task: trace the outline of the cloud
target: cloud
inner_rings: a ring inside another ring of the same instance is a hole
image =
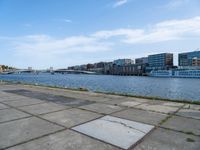
[[[52,21],[61,22],[67,23],[71,23],[74,22],[70,19],[63,18],[61,19],[52,19]]]
[[[127,0],[116,0],[118,1],[114,3],[113,6],[115,8],[123,5],[127,3],[129,1]]]
[[[68,23],[72,23],[72,20],[68,19],[63,19],[64,22]]]
[[[195,1],[193,0],[170,0],[170,1],[167,5],[166,3],[166,7],[170,9],[174,9],[182,6],[187,4],[191,1]]]
[[[164,45],[170,42],[175,44],[169,49],[176,47],[178,50],[178,47],[183,44],[186,46],[188,45],[184,42],[191,41],[200,41],[200,16],[191,18],[179,20],[168,20],[164,21],[141,28],[123,28],[112,30],[102,30],[86,35],[81,35],[58,38],[48,35],[44,34],[34,35],[28,35],[17,37],[10,37],[0,36],[0,43],[6,50],[12,51],[11,55],[15,62],[19,61],[19,66],[25,66],[26,62],[28,64],[44,67],[40,65],[48,66],[55,63],[61,66],[63,64],[71,64],[72,61],[75,64],[79,64],[77,63],[83,61],[83,57],[82,60],[77,58],[85,56],[84,60],[89,60],[88,56],[93,57],[89,59],[91,59],[95,56],[99,58],[101,53],[103,58],[109,54],[114,56],[124,54],[130,54],[130,49],[138,48],[138,50],[140,46],[147,48],[146,47],[153,49],[153,43],[158,45],[161,43]],[[194,46],[190,44],[190,47],[196,47],[197,44]],[[120,49],[124,49],[124,52],[120,51]],[[141,52],[137,50],[137,54]],[[177,47],[177,43],[180,45]],[[72,59],[75,58],[76,60]]]
[[[88,52],[105,51],[110,50],[110,43],[106,42],[102,42],[98,41],[94,38],[85,36],[76,36],[68,37],[61,39],[56,39],[52,37],[45,35],[28,35],[30,36],[25,36],[20,38],[14,42],[15,48],[18,54],[23,55],[45,55],[60,55],[78,52]]]
[[[190,38],[200,38],[200,17],[196,17],[192,18],[183,20],[170,20],[161,22],[142,29],[123,29],[109,30],[99,31],[93,34],[94,37],[102,39],[107,39],[111,38],[116,37],[118,38],[120,42],[130,44],[141,44],[154,43],[168,41],[174,40],[178,40]]]

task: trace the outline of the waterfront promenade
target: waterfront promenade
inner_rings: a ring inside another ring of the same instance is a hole
[[[200,146],[200,105],[189,104],[185,103],[143,99],[113,95],[103,94],[84,91],[77,91],[53,88],[35,86],[0,83],[0,149],[17,150],[117,150],[121,149],[138,150],[199,150]]]

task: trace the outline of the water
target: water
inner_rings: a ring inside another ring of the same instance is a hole
[[[200,101],[200,79],[178,78],[162,78],[148,77],[126,76],[122,76],[100,75],[91,75],[69,74],[64,74],[66,75],[58,74],[53,75],[49,74],[41,74],[37,75],[31,74],[20,74],[16,75],[14,74],[12,75],[0,75],[0,80],[15,81],[20,81],[28,83],[34,83],[55,86],[67,87],[72,88],[87,88],[88,90],[95,91],[110,92],[125,93],[134,95],[147,96],[155,96],[157,97],[173,99],[188,100]]]

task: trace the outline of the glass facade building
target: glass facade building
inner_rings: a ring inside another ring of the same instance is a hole
[[[180,53],[178,56],[178,65],[181,66],[193,66],[194,62],[194,58],[196,60],[200,59],[200,51],[193,51],[195,52]]]
[[[173,67],[173,54],[171,53],[163,53],[159,54],[149,55],[148,58],[149,68],[153,70],[156,69],[162,69],[160,70],[164,69],[168,69]]]

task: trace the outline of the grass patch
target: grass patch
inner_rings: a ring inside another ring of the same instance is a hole
[[[160,122],[159,125],[161,125],[167,121],[168,119],[172,117],[173,116],[168,116]]]
[[[186,141],[189,142],[195,142],[195,140],[191,138],[187,138]]]
[[[183,131],[183,133],[190,135],[195,135],[193,132],[189,131]]]
[[[140,98],[152,100],[160,100],[165,101],[176,102],[190,104],[195,104],[200,105],[200,101],[184,100],[174,99],[170,99],[158,97],[150,96],[143,96],[130,94],[126,93],[122,93],[108,92],[95,91],[95,93],[99,93],[112,95],[123,96],[127,97]]]

